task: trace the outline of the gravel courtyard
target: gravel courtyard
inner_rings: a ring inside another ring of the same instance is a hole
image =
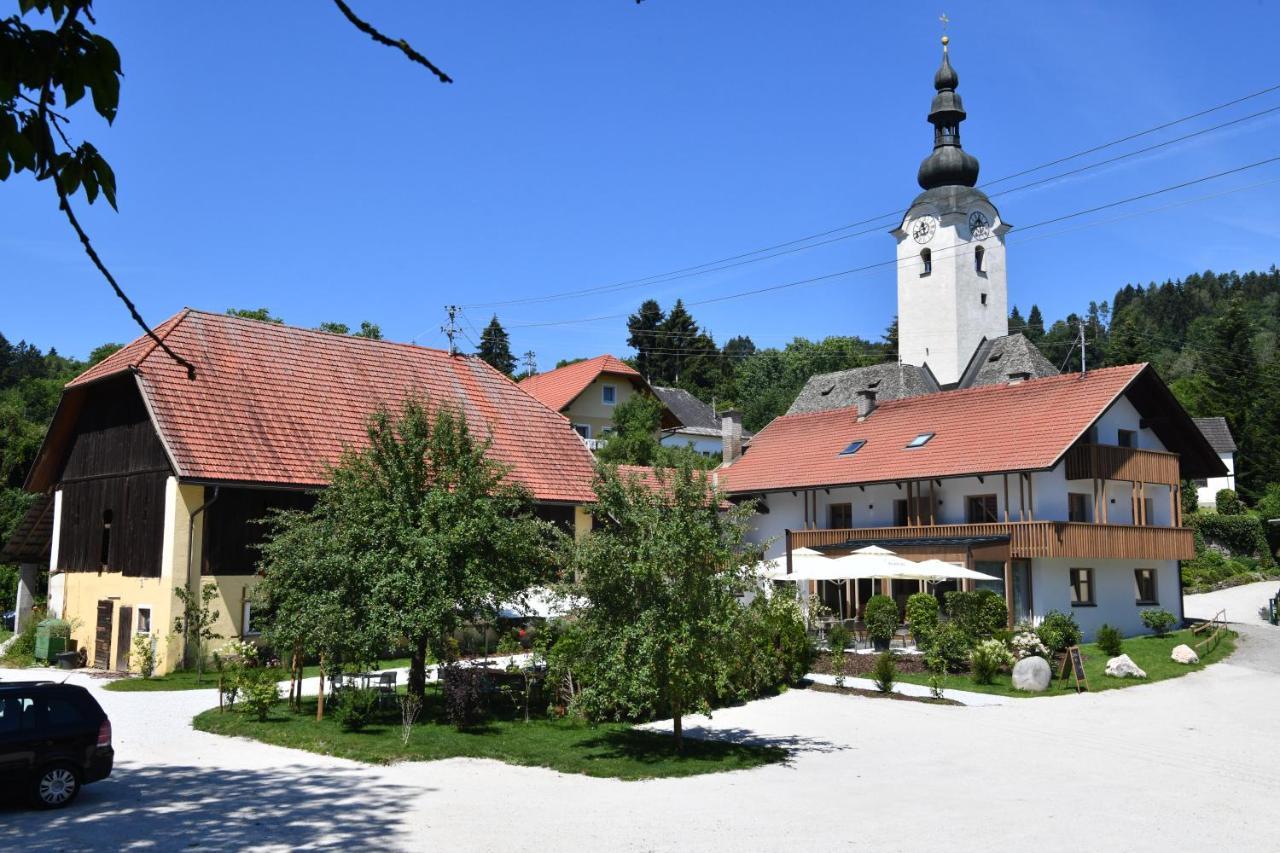
[[[84,675],[72,679],[90,685],[113,720],[118,765],[110,780],[88,787],[71,809],[48,814],[0,806],[0,848],[7,850],[104,849],[276,849],[329,846],[462,851],[535,847],[556,850],[1008,850],[1154,850],[1206,846],[1230,850],[1275,850],[1274,797],[1280,786],[1280,629],[1248,627],[1231,661],[1179,679],[1123,691],[1024,701],[989,707],[947,707],[800,691],[716,713],[715,718],[686,721],[696,733],[771,742],[795,750],[789,763],[743,772],[664,781],[616,782],[468,759],[378,767],[199,733],[189,729],[191,716],[217,702],[212,692],[107,693]]]

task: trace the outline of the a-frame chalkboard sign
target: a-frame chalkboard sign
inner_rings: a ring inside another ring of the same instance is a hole
[[[1066,651],[1058,679],[1066,679],[1069,667],[1074,676],[1077,692],[1089,690],[1083,664],[1082,656],[1078,646],[1071,646]]]

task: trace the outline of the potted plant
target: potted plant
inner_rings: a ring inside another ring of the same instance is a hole
[[[875,650],[888,650],[891,640],[899,625],[899,617],[897,604],[892,598],[882,595],[874,595],[869,599],[865,608],[864,619],[868,634],[873,642]]]

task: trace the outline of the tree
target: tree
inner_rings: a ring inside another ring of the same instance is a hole
[[[1045,334],[1045,328],[1043,318],[1038,305],[1033,304],[1028,315],[1024,335],[1034,343],[1039,341]]]
[[[660,354],[654,351],[660,347],[659,341],[663,339],[659,331],[667,317],[656,300],[649,299],[643,302],[636,313],[628,317],[627,326],[629,334],[627,345],[637,351],[636,362],[636,369],[650,381],[659,382],[657,371],[662,359]]]
[[[494,313],[490,322],[481,333],[477,355],[484,361],[505,375],[513,376],[516,365],[516,360],[511,352],[508,334]]]
[[[337,335],[350,335],[350,328],[346,323],[332,322],[322,322],[316,330]]]
[[[85,21],[97,26],[91,10],[93,0],[18,0],[19,14],[0,20],[0,182],[12,174],[30,170],[37,181],[51,180],[60,208],[88,256],[137,324],[159,349],[187,370],[189,378],[195,378],[195,366],[177,353],[149,327],[95,249],[71,207],[71,199],[81,189],[90,205],[101,195],[115,209],[115,173],[90,141],[73,144],[67,133],[71,109],[89,92],[94,111],[110,125],[118,111],[121,71],[120,56],[111,41],[86,27]],[[451,78],[402,38],[391,38],[357,16],[343,0],[333,0],[336,7],[352,26],[379,44],[398,50],[408,59],[428,69],[441,83],[452,83]],[[44,30],[27,25],[23,19],[30,12],[50,17],[56,29]],[[64,101],[60,111],[56,108],[59,91]]]
[[[276,324],[284,324],[281,318],[273,316],[268,308],[263,307],[255,309],[229,308],[226,313],[231,316],[245,319],[254,320]]]
[[[380,326],[369,321],[362,321],[359,330],[353,333],[353,336],[358,337],[375,340],[383,340],[383,335]]]
[[[1025,333],[1026,322],[1015,304],[1011,309],[1009,316],[1008,323],[1009,329],[1011,333]]]
[[[613,430],[598,453],[598,458],[610,464],[653,465],[658,461],[661,450],[659,435],[661,423],[662,403],[646,393],[634,393],[616,407],[613,414]]]
[[[223,637],[213,629],[220,617],[220,612],[212,606],[218,595],[217,585],[201,583],[199,591],[195,592],[182,585],[175,587],[175,594],[182,605],[182,613],[174,619],[174,631],[184,638],[184,656],[187,662],[194,665],[197,683],[201,681],[204,665],[208,656],[207,646],[210,641]]]
[[[488,456],[490,442],[473,439],[464,417],[445,405],[432,410],[427,401],[408,398],[395,413],[383,407],[369,419],[364,449],[347,448],[312,513],[333,531],[322,540],[347,570],[368,579],[360,606],[367,612],[370,626],[385,640],[406,639],[412,653],[408,688],[419,697],[424,693],[426,660],[429,652],[439,660],[449,659],[448,637],[466,621],[482,618],[545,576],[552,564],[553,527],[532,517],[532,499],[523,487],[508,480],[506,469]]]
[[[637,478],[621,477],[615,468],[600,466],[595,483],[597,502],[589,508],[596,526],[575,547],[575,562],[587,604],[581,613],[583,662],[588,673],[583,691],[574,699],[575,708],[592,720],[632,715],[652,710],[669,712],[673,718],[675,750],[683,750],[683,715],[708,711],[722,674],[734,664],[740,606],[736,596],[749,588],[754,569],[764,555],[761,546],[745,541],[754,507],[749,502],[722,513],[720,496],[705,474],[688,467],[658,471],[656,489]]]

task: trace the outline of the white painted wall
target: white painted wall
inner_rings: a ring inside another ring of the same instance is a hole
[[[1219,454],[1220,459],[1227,468],[1227,475],[1223,477],[1207,478],[1205,486],[1197,487],[1197,502],[1200,507],[1214,507],[1216,503],[1216,496],[1219,491],[1225,489],[1235,490],[1235,476],[1234,453]]]
[[[991,204],[979,202],[971,210],[940,215],[938,210],[927,204],[916,205],[909,211],[902,227],[892,232],[897,239],[899,350],[903,362],[929,366],[941,384],[957,381],[981,341],[1009,334],[1004,234],[1008,231]],[[970,243],[968,216],[979,209],[991,224],[991,236]],[[938,222],[933,238],[922,244],[913,239],[913,225],[927,215]],[[924,276],[920,253],[927,248],[932,254],[932,272]],[[975,266],[975,250],[980,244],[984,250],[983,269],[980,273]]]
[[[65,604],[65,575],[56,569],[59,557],[60,536],[63,495],[61,488],[54,492],[51,551],[48,586],[47,609],[48,616],[62,618]]]
[[[1167,610],[1182,618],[1182,603],[1178,563],[1172,560],[1138,561],[1123,559],[1054,558],[1032,560],[1033,611],[1037,620],[1050,610],[1072,613],[1084,632],[1086,642],[1091,642],[1097,629],[1104,623],[1117,627],[1126,637],[1150,632],[1141,623],[1140,612],[1154,606],[1137,604],[1135,568],[1154,568],[1157,572],[1158,608]],[[1095,598],[1096,606],[1071,606],[1070,572],[1072,568],[1094,568]]]
[[[661,445],[672,447],[691,446],[696,452],[706,454],[714,454],[721,453],[723,448],[722,438],[700,435],[696,435],[679,432],[662,436]]]

